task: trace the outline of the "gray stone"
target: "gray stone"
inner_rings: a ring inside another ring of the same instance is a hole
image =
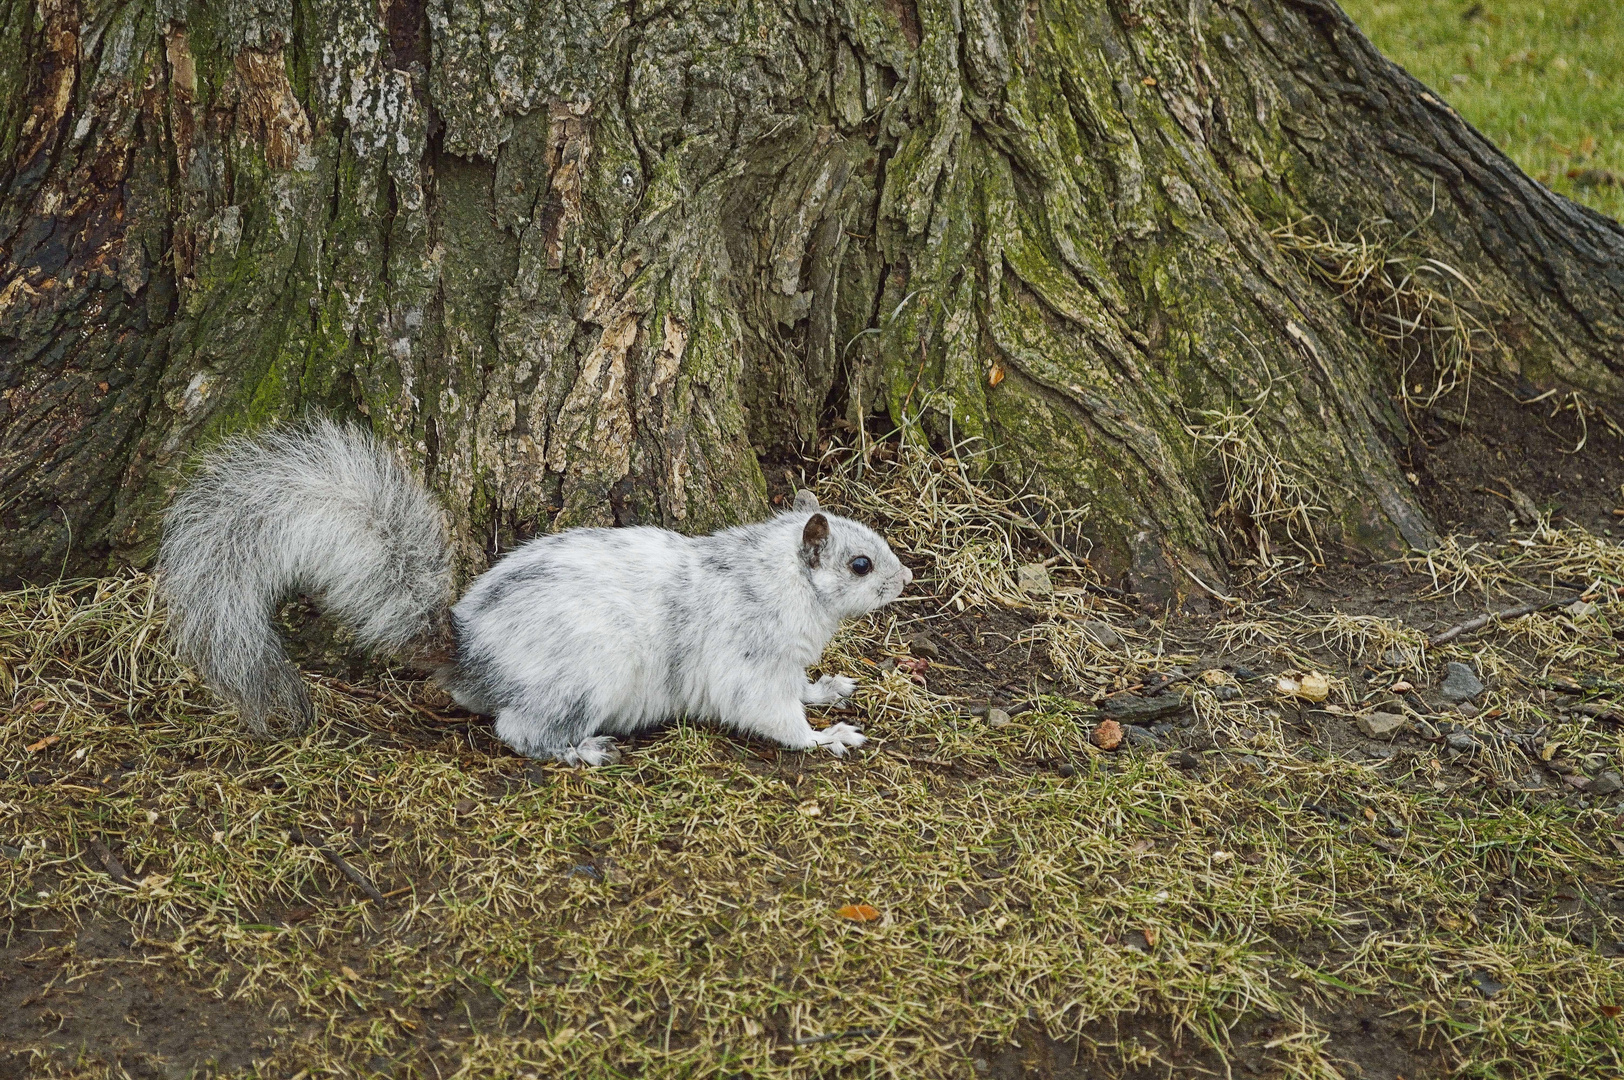
[[[1240,691],[1238,687],[1226,684],[1220,684],[1214,688],[1213,692],[1217,700],[1226,702],[1236,700],[1241,696]]]
[[[1446,665],[1445,677],[1440,687],[1440,693],[1446,700],[1456,703],[1467,701],[1483,693],[1485,687],[1471,667],[1458,662],[1451,662]]]
[[[1476,750],[1480,745],[1478,739],[1472,733],[1464,731],[1457,731],[1447,737],[1446,742],[1450,749],[1464,753]]]
[[[1588,789],[1591,794],[1598,795],[1606,795],[1615,793],[1624,788],[1624,779],[1617,771],[1605,771],[1593,779]]]
[[[1084,632],[1099,645],[1105,648],[1117,648],[1122,644],[1121,637],[1107,624],[1097,620],[1086,620],[1081,625]]]
[[[1009,712],[999,708],[989,708],[986,715],[989,726],[996,728],[1008,727],[1012,721]]]
[[[1383,712],[1374,712],[1356,718],[1357,728],[1368,738],[1382,740],[1391,740],[1408,727],[1405,716]]]
[[[1403,668],[1406,664],[1406,657],[1402,651],[1395,649],[1389,649],[1384,651],[1381,658],[1384,665],[1391,668]]]
[[[912,638],[909,642],[909,652],[916,657],[922,657],[932,660],[939,660],[940,652],[939,647],[928,635],[920,634]]]
[[[1129,724],[1123,726],[1124,743],[1130,748],[1139,749],[1155,749],[1159,744],[1157,737],[1147,728]]]
[[[1054,590],[1053,585],[1048,569],[1040,563],[1032,563],[1019,566],[1016,573],[1017,585],[1018,590],[1030,596],[1050,596]]]

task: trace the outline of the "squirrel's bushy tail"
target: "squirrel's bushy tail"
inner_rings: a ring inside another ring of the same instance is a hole
[[[169,605],[171,633],[183,655],[197,665],[213,688],[239,705],[246,724],[262,734],[275,714],[302,728],[313,712],[303,682],[284,652],[273,620],[279,604],[297,590],[309,593],[356,634],[367,649],[398,650],[437,631],[451,599],[450,559],[441,510],[435,500],[374,438],[353,426],[317,419],[229,440],[211,454],[168,512],[158,560],[159,585]]]

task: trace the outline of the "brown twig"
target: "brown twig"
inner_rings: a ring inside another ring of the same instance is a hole
[[[1571,711],[1596,719],[1612,723],[1624,723],[1624,714],[1617,705],[1605,703],[1578,703],[1565,706]]]
[[[133,887],[139,883],[130,877],[122,864],[100,840],[92,838],[88,842],[88,848],[116,884]]]
[[[303,831],[298,825],[289,829],[289,839],[298,844],[305,844],[314,848],[351,882],[377,904],[383,905],[384,897],[370,880],[324,842]]]
[[[1574,602],[1575,598],[1570,597],[1545,601],[1541,603],[1526,603],[1500,611],[1483,613],[1439,633],[1428,641],[1428,647],[1437,647],[1447,643],[1461,636],[1481,629],[1493,621],[1513,619],[1553,608],[1566,606]]]

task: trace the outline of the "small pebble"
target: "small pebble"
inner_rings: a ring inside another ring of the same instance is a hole
[[[1048,569],[1039,563],[1021,565],[1017,570],[1016,576],[1018,590],[1030,596],[1044,596],[1053,594],[1053,584]]]
[[[1082,630],[1099,645],[1105,648],[1117,648],[1122,644],[1120,636],[1107,624],[1097,620],[1086,620],[1081,625]]]
[[[1012,721],[1009,712],[999,708],[988,708],[986,715],[988,725],[994,728],[1001,728],[1009,726]]]
[[[1356,725],[1362,734],[1371,739],[1391,740],[1405,729],[1407,722],[1403,715],[1381,712],[1374,712],[1356,719]]]
[[[1257,678],[1256,673],[1244,666],[1236,666],[1233,670],[1233,674],[1236,679],[1240,681],[1247,681]]]
[[[932,660],[937,660],[940,656],[940,650],[936,643],[927,635],[922,634],[914,637],[909,641],[909,652],[916,657],[922,657]]]
[[[1476,737],[1468,731],[1457,731],[1448,736],[1446,742],[1451,749],[1462,752],[1469,752],[1478,748],[1479,743]]]
[[[1148,729],[1135,725],[1123,725],[1123,739],[1129,748],[1140,749],[1155,749],[1158,745],[1158,738]]]
[[[1456,703],[1464,702],[1476,697],[1485,691],[1485,687],[1473,669],[1464,663],[1451,662],[1446,665],[1444,680],[1440,686],[1440,694],[1445,700]]]
[[[1241,695],[1239,688],[1228,684],[1215,687],[1213,691],[1215,697],[1220,701],[1233,701],[1239,699]]]
[[[1591,794],[1600,795],[1614,794],[1624,788],[1624,778],[1617,771],[1605,771],[1593,779],[1588,789]]]

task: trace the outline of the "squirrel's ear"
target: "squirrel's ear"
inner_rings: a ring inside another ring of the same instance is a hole
[[[820,508],[818,500],[814,493],[806,489],[800,489],[794,494],[793,509],[799,512],[807,512],[816,511]]]
[[[822,513],[814,513],[803,528],[801,550],[802,559],[811,568],[819,567],[822,551],[830,536],[828,520]]]

